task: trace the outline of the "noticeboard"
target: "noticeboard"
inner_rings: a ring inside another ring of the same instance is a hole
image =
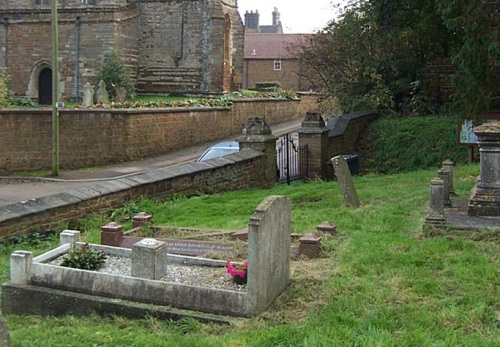
[[[465,119],[460,125],[459,123],[457,131],[458,133],[458,143],[464,145],[468,145],[470,146],[477,145],[477,140],[478,140],[477,136],[474,132],[475,125],[473,121],[469,119]],[[500,112],[489,112],[486,122],[496,122],[500,120]]]

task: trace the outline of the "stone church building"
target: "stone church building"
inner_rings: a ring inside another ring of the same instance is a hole
[[[59,52],[58,56],[59,74],[59,99],[63,100],[80,98],[86,82],[94,83],[95,76],[100,69],[106,52],[115,50],[135,80],[137,92],[150,94],[181,93],[217,94],[241,88],[243,68],[244,27],[237,8],[237,0],[59,0],[58,17]],[[43,104],[50,104],[52,92],[51,0],[0,0],[0,68],[7,68],[12,80],[11,89],[14,95],[31,97]]]

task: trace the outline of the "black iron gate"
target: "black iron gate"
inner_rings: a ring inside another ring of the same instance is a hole
[[[277,163],[277,179],[279,183],[287,182],[289,185],[292,180],[301,179],[308,176],[308,150],[307,145],[300,146],[298,142],[298,138],[297,134],[287,134],[279,138],[278,138],[276,147]]]

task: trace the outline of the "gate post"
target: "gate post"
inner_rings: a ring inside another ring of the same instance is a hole
[[[328,165],[327,163],[329,159],[327,150],[329,129],[325,125],[323,118],[319,112],[308,112],[302,124],[302,128],[298,130],[299,136],[299,145],[308,145],[308,158],[309,178],[316,178],[325,179],[328,175]]]
[[[276,157],[276,137],[272,135],[272,131],[265,121],[265,117],[249,117],[246,125],[242,132],[242,134],[238,139],[240,150],[248,148],[264,153],[266,157],[263,175],[263,187],[268,188],[272,187],[276,181],[277,164]]]

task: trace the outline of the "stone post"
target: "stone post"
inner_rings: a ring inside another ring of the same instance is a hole
[[[31,265],[33,258],[33,253],[26,251],[14,251],[10,257],[10,282],[13,284],[28,284],[29,280],[29,276]]]
[[[429,225],[437,227],[442,227],[446,225],[446,220],[444,214],[444,181],[440,178],[434,178],[430,184],[430,199],[429,210],[427,215],[425,219],[425,225]]]
[[[72,248],[75,243],[80,241],[80,231],[72,230],[64,230],[60,235],[60,245],[67,244],[65,243],[70,243]]]
[[[477,185],[473,189],[468,205],[468,215],[473,216],[500,216],[500,122],[484,123],[473,130],[478,138],[479,151],[480,155],[480,174]]]
[[[454,174],[454,162],[448,159],[442,162],[442,167],[445,168],[449,169],[450,173],[449,178],[449,194],[453,196],[456,196],[456,194],[454,190],[454,178],[453,180]]]
[[[325,122],[320,113],[316,112],[308,112],[302,124],[302,128],[298,130],[299,138],[299,143],[302,145],[307,145],[308,149],[308,163],[309,177],[314,178],[319,178],[324,179],[328,178],[328,163],[329,157],[327,149],[328,143],[328,135],[329,129],[325,126]]]
[[[443,179],[443,202],[444,206],[451,206],[452,204],[450,198],[449,188],[450,186],[450,170],[447,168],[441,168],[438,172],[438,176],[442,181]]]
[[[133,215],[132,228],[136,228],[141,227],[146,223],[148,223],[150,226],[152,223],[152,215],[150,215],[145,212],[141,212],[134,216]]]
[[[11,346],[10,335],[8,328],[8,327],[2,316],[0,316],[0,346],[5,347],[9,347]]]
[[[325,221],[316,227],[316,230],[321,233],[325,233],[330,235],[333,236],[336,234],[336,225],[331,223],[327,221]]]
[[[132,248],[131,265],[131,274],[132,276],[146,279],[157,280],[165,276],[167,272],[167,251],[166,242],[161,241],[149,238],[146,238],[134,244]]]
[[[115,222],[111,222],[101,228],[101,244],[104,245],[119,247],[123,239],[123,227],[119,224]]]
[[[277,179],[276,175],[277,171],[276,146],[276,137],[272,135],[272,131],[265,121],[265,117],[250,117],[241,135],[238,139],[240,150],[248,148],[261,152],[266,156],[263,177],[264,183],[262,188],[269,188],[273,186]]]
[[[321,245],[321,237],[317,237],[312,234],[309,234],[304,236],[299,239],[299,254],[307,257],[311,259],[317,257],[320,251]]]

